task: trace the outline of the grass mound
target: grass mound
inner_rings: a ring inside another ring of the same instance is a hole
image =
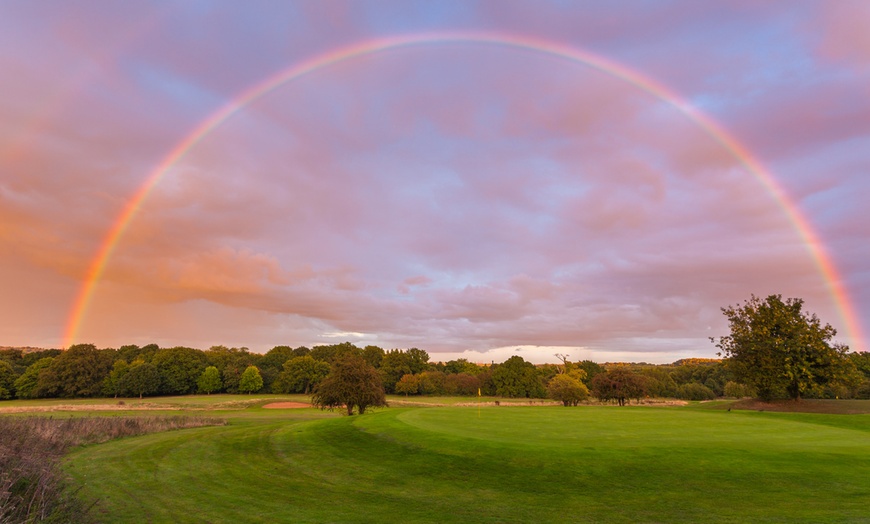
[[[175,429],[221,424],[222,420],[197,417],[165,417],[85,417],[60,419],[39,417],[0,417],[0,522],[7,524],[24,522],[80,520],[79,516],[85,512],[85,507],[81,501],[63,492],[64,482],[57,466],[64,453],[75,446],[105,442],[117,438]]]
[[[231,425],[188,432],[155,434],[76,450],[68,464],[68,471],[85,485],[83,496],[101,499],[97,509],[107,522],[663,522],[862,522],[870,501],[870,417],[783,413],[599,407],[545,407],[504,409],[447,408],[391,409],[360,417],[325,417],[319,412],[270,413],[231,420]]]

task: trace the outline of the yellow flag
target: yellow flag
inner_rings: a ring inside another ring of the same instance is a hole
[[[480,398],[481,394],[481,390],[479,387],[478,391],[478,395]]]

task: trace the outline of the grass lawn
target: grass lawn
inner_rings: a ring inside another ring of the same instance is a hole
[[[129,438],[79,449],[70,456],[65,469],[83,488],[78,495],[98,502],[92,513],[103,522],[718,522],[870,522],[870,415],[828,415],[686,408],[606,407],[475,407],[389,408],[359,417],[341,417],[311,409],[271,410],[254,407],[209,413],[229,419],[229,426],[192,429]]]

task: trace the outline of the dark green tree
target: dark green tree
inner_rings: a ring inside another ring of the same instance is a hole
[[[156,366],[150,363],[146,363],[141,361],[135,361],[130,366],[128,371],[119,381],[119,389],[126,395],[137,396],[141,399],[146,395],[152,395],[159,392],[161,384],[161,377]]]
[[[220,373],[215,366],[208,366],[203,372],[197,381],[198,391],[205,392],[208,396],[212,392],[219,391],[223,385],[221,379]]]
[[[117,397],[125,394],[121,386],[123,377],[127,374],[130,366],[126,360],[120,359],[114,362],[112,371],[109,374],[104,380],[102,389],[104,395]]]
[[[39,375],[41,371],[48,368],[53,360],[53,357],[45,357],[35,362],[26,368],[25,372],[17,379],[14,384],[17,398],[21,398],[25,399],[37,397]]]
[[[5,360],[0,360],[0,400],[5,399],[12,399],[15,395],[15,389],[14,384],[18,377],[12,365]]]
[[[534,365],[517,355],[511,357],[494,369],[491,380],[495,390],[495,394],[502,397],[515,398],[546,398],[546,393],[538,372]]]
[[[360,356],[351,354],[344,357],[333,364],[330,373],[316,388],[312,398],[312,404],[322,409],[332,409],[345,407],[348,415],[353,415],[355,408],[361,416],[370,407],[387,406],[385,393],[378,371],[370,365]]]
[[[239,386],[239,392],[250,394],[259,391],[263,386],[263,380],[259,370],[256,366],[251,365],[247,367],[240,377]]]
[[[196,381],[207,366],[206,355],[200,350],[184,347],[174,347],[172,348],[162,348],[156,351],[151,362],[157,369],[161,377],[161,384],[160,393],[168,395],[182,395],[195,392],[197,387]]]
[[[371,345],[367,345],[362,351],[362,355],[368,364],[376,368],[376,369],[380,367],[383,358],[386,352],[381,348],[377,346]]]
[[[781,295],[771,295],[763,300],[753,295],[742,304],[721,309],[730,324],[730,334],[720,338],[716,345],[727,359],[727,365],[737,380],[755,389],[761,399],[766,400],[784,396],[798,401],[805,393],[818,390],[845,377],[849,373],[847,355],[848,347],[831,343],[837,331],[828,324],[823,325],[816,315],[803,312],[803,299],[791,298],[783,301]]]
[[[285,393],[300,392],[305,394],[309,394],[313,387],[325,378],[328,374],[330,370],[330,365],[326,362],[317,360],[309,355],[292,358],[285,363],[282,371],[273,385],[272,392],[279,393]]]
[[[115,355],[114,351],[97,350],[93,344],[78,344],[71,347],[53,359],[50,366],[39,373],[37,391],[37,396],[44,397],[88,397],[97,396],[101,393],[103,381],[111,371]]]

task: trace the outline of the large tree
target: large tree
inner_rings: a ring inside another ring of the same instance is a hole
[[[514,355],[495,368],[491,379],[495,389],[495,394],[502,397],[515,398],[519,397],[534,398],[545,398],[546,394],[540,377],[534,365],[526,361],[521,356]]]
[[[292,358],[284,363],[283,370],[278,376],[272,387],[273,392],[278,393],[287,393],[300,392],[305,394],[309,394],[312,388],[326,377],[330,370],[330,365],[326,362],[317,360],[309,355]]]
[[[370,365],[359,355],[348,354],[334,363],[329,374],[316,388],[312,398],[312,404],[322,409],[331,409],[345,407],[348,415],[353,415],[355,408],[359,414],[363,414],[368,407],[387,406],[383,385],[378,371]]]
[[[583,400],[589,397],[589,392],[585,385],[571,374],[564,373],[555,376],[548,383],[547,390],[549,398],[562,402],[564,406],[576,406]]]
[[[726,363],[737,379],[754,388],[763,401],[785,396],[798,401],[805,393],[817,390],[844,377],[848,373],[847,346],[830,343],[837,331],[828,324],[823,325],[816,315],[803,312],[803,299],[790,298],[783,301],[781,295],[771,295],[763,300],[753,295],[741,305],[731,306],[722,309],[730,324],[730,335],[721,337],[716,345],[727,359]]]

